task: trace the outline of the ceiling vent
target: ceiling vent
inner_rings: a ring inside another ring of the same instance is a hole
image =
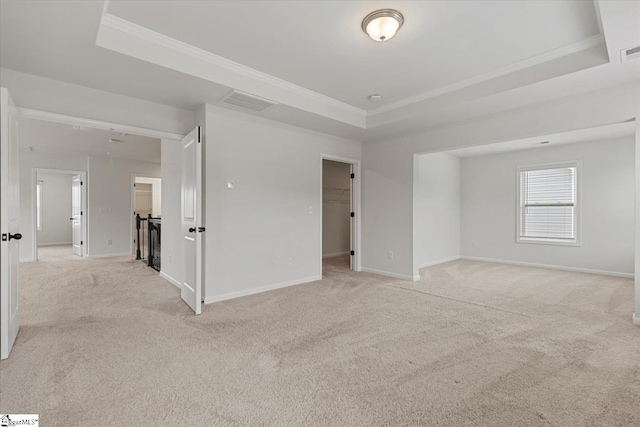
[[[220,101],[223,103],[228,104],[247,109],[254,111],[262,111],[274,105],[277,105],[277,103],[269,100],[252,95],[242,92],[235,90]]]
[[[623,49],[621,52],[621,62],[625,62],[632,59],[636,59],[640,58],[640,46],[635,47],[627,49]]]

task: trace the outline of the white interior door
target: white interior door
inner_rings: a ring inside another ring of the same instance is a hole
[[[82,187],[82,179],[80,173],[72,176],[72,212],[71,216],[72,226],[72,236],[73,254],[81,257],[83,256],[82,233]]]
[[[19,241],[22,237],[19,231],[19,187],[17,138],[18,138],[17,112],[7,88],[0,88],[0,229],[1,233],[0,252],[0,359],[8,358],[19,329],[19,298],[18,277]]]
[[[202,283],[202,234],[204,230],[202,223],[203,218],[202,193],[202,149],[200,131],[200,126],[193,130],[182,141],[182,179],[181,194],[182,198],[181,219],[182,232],[183,236],[184,272],[181,290],[181,297],[197,315],[201,313]]]
[[[354,167],[352,163],[350,166],[350,210],[351,214],[350,221],[350,258],[350,269],[355,271],[355,256],[353,255],[355,250],[355,241],[356,219],[354,213]]]

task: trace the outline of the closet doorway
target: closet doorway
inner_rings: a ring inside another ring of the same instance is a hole
[[[359,247],[358,243],[359,217],[359,197],[358,191],[359,186],[358,163],[350,160],[327,156],[322,156],[322,196],[321,245],[322,267],[340,268],[359,271]]]

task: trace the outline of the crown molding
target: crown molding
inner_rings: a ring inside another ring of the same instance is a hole
[[[65,115],[57,113],[18,107],[18,112],[21,117],[40,120],[69,125],[75,125],[88,128],[118,132],[160,139],[165,139],[180,140],[185,136],[183,135],[156,130],[120,124],[101,121],[97,120]]]
[[[175,39],[105,12],[101,19],[101,25],[126,34],[138,39],[160,46],[233,73],[299,96],[314,101],[332,109],[338,110],[356,118],[355,122],[351,124],[365,129],[367,111],[303,87],[235,62],[184,42]],[[239,90],[245,90],[242,88],[235,88]],[[255,95],[262,96],[260,93]],[[310,111],[317,114],[315,111]]]
[[[442,95],[451,92],[465,88],[469,86],[509,74],[556,59],[600,45],[605,41],[603,34],[598,34],[575,43],[550,51],[532,57],[498,69],[493,71],[482,74],[448,85],[385,105],[373,110],[368,111],[367,117],[373,116],[394,110],[409,105]]]
[[[240,90],[335,120],[364,129],[368,128],[367,121],[373,117],[480,83],[532,67],[603,44],[606,41],[602,32],[572,44],[540,54],[504,67],[444,86],[367,111],[311,90],[241,64],[108,13],[105,8],[100,24],[101,28],[105,28],[160,48],[173,52],[174,57],[166,59],[164,63],[158,62],[158,56],[146,59],[159,65]],[[134,52],[129,46],[122,46],[123,39],[109,40],[113,34],[101,34],[101,30],[96,41],[97,45],[144,60],[144,49],[138,46],[138,52]],[[257,83],[271,93],[273,89],[294,97],[287,100],[282,97],[274,97],[259,91],[241,87],[230,80],[239,79],[246,84]],[[181,67],[186,67],[179,58],[188,58],[197,64],[193,72]],[[182,56],[175,57],[176,53]],[[224,78],[219,77],[224,73]]]
[[[534,149],[540,148],[539,141],[549,141],[550,145],[545,145],[545,147],[556,147],[574,143],[587,142],[634,136],[636,124],[634,120],[566,131],[557,133],[541,135],[480,145],[473,145],[465,146],[447,151],[447,153],[459,158],[466,158],[480,156],[501,154],[510,152]]]

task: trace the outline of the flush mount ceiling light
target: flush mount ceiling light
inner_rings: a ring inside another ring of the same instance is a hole
[[[393,37],[403,24],[404,20],[403,15],[398,11],[391,9],[381,9],[371,13],[365,17],[362,23],[362,30],[370,36],[374,41],[386,41]]]

